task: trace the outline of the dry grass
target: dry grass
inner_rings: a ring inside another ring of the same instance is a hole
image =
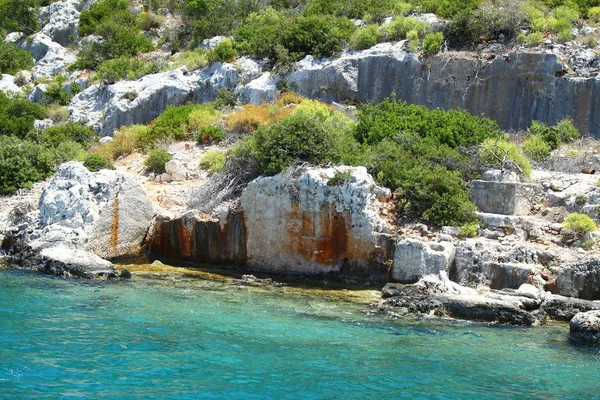
[[[306,98],[294,92],[283,92],[275,102],[279,107],[284,107],[293,104],[299,104],[305,100],[306,100]]]
[[[227,119],[227,125],[230,130],[235,133],[249,133],[255,131],[260,125],[269,125],[271,122],[271,110],[269,105],[258,105],[248,104],[243,106],[240,110],[230,115]]]
[[[100,144],[90,150],[91,152],[99,155],[111,161],[111,162],[123,156],[129,155],[139,148],[139,138],[149,129],[145,126],[139,125],[134,125],[127,127],[122,127],[119,132],[116,132],[111,142]]]

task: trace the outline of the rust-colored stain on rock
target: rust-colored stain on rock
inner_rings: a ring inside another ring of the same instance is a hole
[[[185,258],[191,258],[193,254],[192,252],[193,244],[193,232],[194,234],[193,223],[191,229],[188,228],[183,218],[182,218],[177,221],[177,229],[179,236],[179,242],[178,242],[180,250],[179,252],[179,256]]]
[[[114,198],[114,202],[111,217],[111,227],[109,245],[111,249],[117,248],[119,240],[119,200],[118,195]]]

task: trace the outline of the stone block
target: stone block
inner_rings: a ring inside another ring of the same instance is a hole
[[[481,212],[506,215],[527,215],[531,209],[536,197],[541,190],[541,186],[537,184],[510,182],[499,182],[475,180],[472,184],[471,198]]]

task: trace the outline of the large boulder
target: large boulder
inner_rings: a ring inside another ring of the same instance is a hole
[[[333,168],[310,168],[296,177],[282,174],[272,177],[263,177],[251,182],[243,192],[241,199],[247,230],[247,260],[250,267],[262,270],[308,274],[322,274],[353,271],[364,276],[369,275],[374,279],[387,279],[386,261],[391,258],[392,248],[388,225],[379,215],[381,202],[390,200],[390,191],[377,186],[364,167],[337,167]],[[351,178],[339,185],[328,186],[328,181],[340,172],[351,172]]]
[[[210,67],[190,73],[183,67],[172,71],[144,76],[140,79],[135,81],[123,81],[110,85],[94,85],[90,87],[73,97],[69,109],[72,120],[82,122],[107,135],[112,135],[114,130],[122,126],[148,123],[160,115],[168,105],[180,105],[189,102],[204,102],[213,101],[220,89],[229,88],[233,89],[237,84],[237,71],[232,64],[215,63]]]
[[[280,92],[277,87],[278,78],[272,77],[270,73],[267,72],[258,78],[250,82],[242,88],[239,98],[241,102],[245,103],[258,104],[265,102],[271,102],[277,98],[280,94]]]
[[[446,273],[450,268],[454,260],[455,254],[455,246],[449,242],[424,242],[420,240],[412,238],[408,238],[399,242],[396,246],[392,270],[392,278],[397,281],[404,283],[412,283],[416,282],[425,275],[438,275],[442,272]]]
[[[596,310],[592,311],[577,313],[570,322],[570,333],[569,335],[570,339],[579,344],[590,345],[595,346],[600,345],[600,310]]]
[[[35,79],[42,76],[50,77],[64,71],[68,65],[76,61],[76,54],[72,51],[55,42],[44,33],[38,33],[20,42],[20,46],[27,51],[31,53],[36,62],[33,75]]]
[[[102,170],[93,174],[80,164],[75,162],[70,162],[62,165],[44,190],[40,199],[39,212],[40,230],[36,233],[34,242],[39,247],[47,247],[48,242],[54,243],[57,237],[62,237],[75,248],[83,248],[101,257],[110,259],[140,255],[142,243],[145,237],[153,216],[153,205],[138,182],[128,174],[116,171]]]
[[[595,258],[588,259],[563,266],[559,272],[557,282],[559,293],[566,296],[575,297],[590,300],[600,300],[600,260]]]

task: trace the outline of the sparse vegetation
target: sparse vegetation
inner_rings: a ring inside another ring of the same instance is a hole
[[[163,173],[165,172],[165,164],[173,158],[169,153],[162,149],[155,149],[150,151],[144,162],[146,172]]]
[[[211,175],[222,169],[226,160],[226,156],[224,152],[216,150],[209,150],[201,157],[200,161],[200,165],[203,169],[207,170],[209,175]]]
[[[593,219],[588,216],[589,215],[578,213],[572,213],[568,215],[563,223],[563,228],[576,234],[581,235],[590,232],[597,230],[597,226]]]

